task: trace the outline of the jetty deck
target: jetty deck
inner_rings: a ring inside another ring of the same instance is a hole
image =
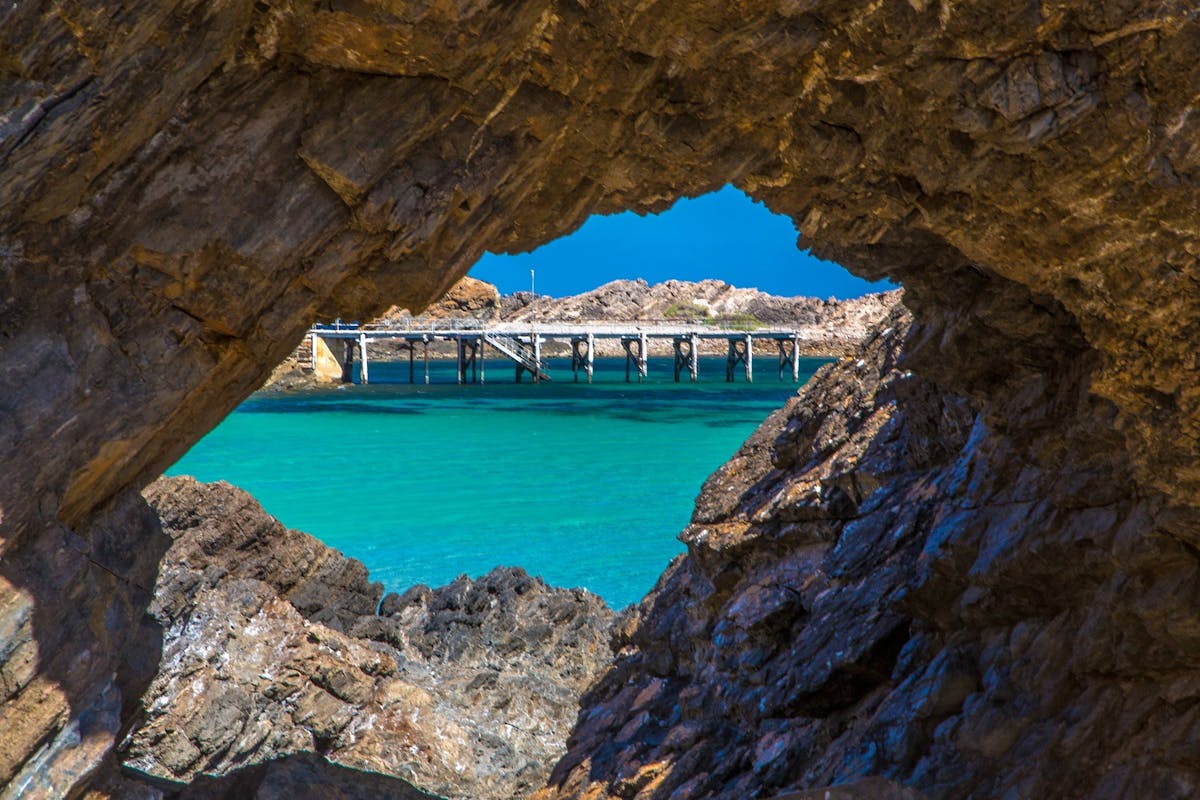
[[[358,325],[341,323],[315,325],[309,332],[312,366],[317,373],[352,383],[356,359],[359,364],[359,383],[369,383],[369,344],[388,341],[408,352],[410,382],[416,382],[417,348],[421,348],[425,383],[429,382],[429,345],[437,341],[452,342],[456,345],[458,383],[484,382],[485,351],[491,349],[513,365],[516,383],[528,374],[534,382],[553,380],[542,356],[542,345],[550,339],[570,344],[572,376],[576,382],[582,377],[592,382],[597,340],[618,340],[625,354],[626,381],[643,381],[648,374],[650,340],[669,340],[672,344],[674,381],[680,382],[685,374],[692,383],[699,379],[699,342],[706,340],[725,340],[725,381],[734,382],[740,372],[748,383],[754,380],[754,341],[772,341],[776,346],[778,379],[799,381],[800,343],[807,338],[799,329],[761,328],[751,330],[715,327],[702,324],[638,323],[485,323],[473,320],[445,320],[432,323]]]

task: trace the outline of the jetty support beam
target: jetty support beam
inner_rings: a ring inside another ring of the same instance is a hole
[[[360,382],[363,386],[369,384],[368,355],[368,351],[367,338],[365,334],[360,334],[358,341],[361,360]]]
[[[626,354],[625,375],[626,383],[631,382],[631,367],[636,367],[638,374],[638,382],[641,383],[647,372],[646,367],[646,335],[642,334],[637,337],[621,337],[621,343]]]
[[[752,375],[748,352],[750,347],[750,336],[741,339],[730,337],[728,341],[726,364],[726,382],[735,382],[737,364],[744,364],[747,380],[750,380]]]
[[[691,382],[697,381],[697,362],[696,347],[697,339],[696,334],[688,336],[677,336],[673,338],[674,360],[674,379],[676,383],[680,382],[681,373],[685,370],[689,373]]]
[[[698,334],[692,333],[690,339],[690,353],[689,368],[691,379],[693,383],[698,381],[699,339]]]
[[[479,368],[478,357],[481,346],[481,338],[460,335],[455,338],[457,345],[457,377],[459,385],[467,382],[467,373],[470,369],[470,382],[475,383],[479,382],[478,372]]]
[[[779,353],[778,376],[780,382],[784,380],[785,370],[790,369],[792,381],[798,383],[799,373],[799,340],[798,335],[794,335],[789,338],[776,338]]]
[[[591,332],[585,337],[575,337],[571,339],[572,367],[575,382],[579,381],[579,373],[581,369],[585,372],[588,384],[592,382],[594,369],[594,336]]]
[[[342,371],[341,382],[345,384],[353,383],[353,372],[356,344],[354,340],[350,339],[343,339],[343,348],[344,356],[342,360]]]
[[[748,333],[745,336],[745,377],[747,383],[753,383],[753,342],[752,335]]]
[[[792,378],[793,382],[799,382],[799,361],[800,357],[799,344],[799,335],[797,332],[792,339]]]
[[[533,352],[534,363],[536,368],[533,371],[533,380],[536,384],[540,382],[542,369],[541,344],[542,340],[535,330],[531,334],[531,340]]]

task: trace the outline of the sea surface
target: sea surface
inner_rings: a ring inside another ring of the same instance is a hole
[[[797,384],[777,381],[775,359],[757,359],[757,383],[724,383],[724,359],[701,359],[699,384],[673,382],[671,359],[651,359],[646,383],[624,383],[624,359],[597,359],[595,383],[572,383],[569,359],[548,362],[554,382],[514,384],[511,367],[489,360],[484,385],[457,385],[453,362],[431,362],[431,384],[424,385],[421,364],[416,365],[418,385],[408,385],[408,364],[371,362],[371,384],[307,393],[254,395],[192,449],[167,474],[191,474],[205,481],[226,480],[249,491],[277,518],[360,560],[389,591],[402,591],[414,584],[441,585],[464,573],[476,577],[499,565],[517,565],[555,585],[590,589],[616,609],[641,599],[673,557],[684,549],[675,537],[689,521],[694,499],[706,477],[728,459],[764,418],[796,392]],[[805,358],[801,365],[801,383],[825,361]]]

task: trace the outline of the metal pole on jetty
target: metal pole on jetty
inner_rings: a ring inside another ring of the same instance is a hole
[[[537,298],[535,284],[535,270],[530,268],[531,290],[531,343],[534,361],[533,378],[534,383],[540,383],[541,370],[540,342],[537,331]]]

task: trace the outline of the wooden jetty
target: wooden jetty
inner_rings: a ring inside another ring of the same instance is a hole
[[[726,340],[725,381],[734,382],[740,372],[748,383],[754,380],[754,341],[774,341],[778,356],[778,376],[781,381],[789,373],[793,382],[799,381],[800,331],[784,329],[732,330],[699,325],[682,326],[653,324],[559,323],[538,324],[520,323],[483,324],[453,319],[439,324],[421,326],[332,324],[316,325],[309,331],[312,366],[317,373],[352,383],[355,360],[360,364],[360,383],[369,384],[369,343],[389,341],[408,353],[410,383],[416,383],[416,360],[419,347],[424,368],[424,383],[429,383],[429,344],[439,341],[456,343],[458,383],[484,383],[485,350],[492,348],[515,367],[515,381],[520,382],[527,373],[533,382],[551,381],[542,356],[542,346],[548,339],[569,343],[573,380],[592,382],[597,340],[618,340],[625,354],[626,381],[643,381],[648,373],[650,339],[671,340],[674,357],[674,380],[679,383],[686,374],[692,383],[699,379],[699,347],[701,340]]]

